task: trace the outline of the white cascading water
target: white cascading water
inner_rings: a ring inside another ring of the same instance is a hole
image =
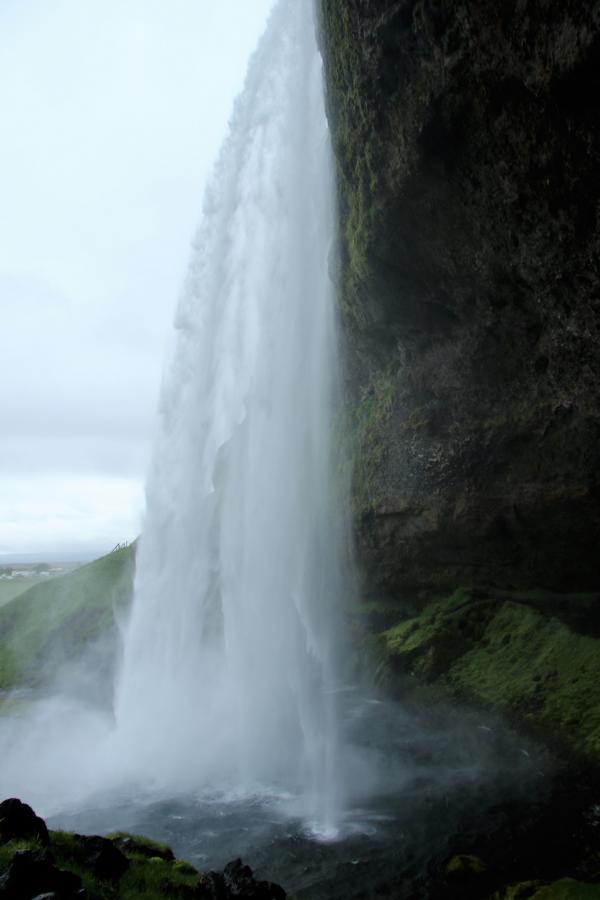
[[[334,706],[336,611],[344,586],[344,519],[335,485],[332,440],[338,361],[333,287],[328,266],[336,234],[333,171],[312,0],[279,0],[252,61],[205,201],[203,218],[176,320],[177,342],[162,391],[160,432],[147,491],[147,514],[138,554],[135,597],[116,697],[117,741],[143,778],[164,787],[235,787],[247,793],[273,788],[303,795],[306,814],[323,828],[333,828],[339,809],[337,726]]]

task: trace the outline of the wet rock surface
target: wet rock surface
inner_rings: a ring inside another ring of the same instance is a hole
[[[423,0],[322,0],[322,35],[329,92],[329,111],[340,182],[343,261],[340,280],[354,418],[356,460],[354,488],[359,552],[365,575],[365,594],[382,601],[419,603],[421,595],[474,582],[575,591],[596,589],[600,583],[599,528],[600,419],[598,361],[600,357],[599,104],[600,4],[581,0],[527,0],[433,3]]]
[[[16,798],[10,798],[0,802],[0,842],[5,842],[32,839],[43,845],[47,845],[49,841],[49,834],[44,820],[37,816],[31,807]]]
[[[6,869],[0,876],[0,897],[9,900],[26,900],[48,893],[55,894],[64,900],[70,900],[78,895],[81,888],[81,879],[73,873],[55,866],[52,855],[46,850],[31,850],[23,849],[15,851]]]
[[[285,900],[286,894],[280,886],[266,881],[255,881],[250,867],[244,864],[238,859],[231,862],[225,867],[223,875],[226,888],[230,897],[240,897],[255,898],[255,900]]]
[[[265,881],[258,881],[254,878],[252,870],[248,865],[244,865],[240,859],[236,859],[226,865],[223,872],[211,872],[201,875],[198,897],[208,900],[232,900],[236,898],[243,900],[285,900],[286,892],[278,885]]]
[[[74,856],[80,866],[86,869],[97,879],[112,881],[118,881],[129,866],[129,860],[113,842],[103,837],[73,834],[73,843],[75,850]]]

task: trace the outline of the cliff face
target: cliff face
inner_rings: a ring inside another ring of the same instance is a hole
[[[592,590],[600,585],[600,417],[598,369],[600,362],[600,3],[581,0],[447,0],[321,0],[322,32],[331,122],[340,188],[343,260],[340,278],[356,458],[354,484],[359,556],[365,576],[365,594],[380,601],[420,604],[431,593],[469,583],[576,591]]]

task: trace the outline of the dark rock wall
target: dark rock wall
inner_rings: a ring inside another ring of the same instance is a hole
[[[407,601],[468,582],[587,591],[600,585],[600,419],[598,380],[600,337],[600,3],[581,0],[462,0],[320,0],[329,110],[339,177],[343,261],[340,282],[355,455],[354,493],[359,555],[365,575],[365,592],[375,600]]]

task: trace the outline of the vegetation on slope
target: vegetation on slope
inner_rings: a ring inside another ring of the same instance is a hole
[[[447,598],[433,602],[419,615],[410,617],[381,633],[378,640],[382,655],[380,674],[392,684],[402,684],[404,677],[436,685],[453,696],[472,700],[497,709],[557,739],[574,750],[600,759],[600,639],[594,634],[578,632],[578,609],[585,618],[585,609],[598,606],[598,595],[580,594],[568,597],[542,592],[517,593],[504,591],[464,589]]]
[[[195,898],[199,900],[231,900],[235,897],[251,897],[255,900],[285,900],[285,891],[277,885],[254,879],[251,869],[235,859],[223,871],[202,873],[189,863],[177,859],[168,845],[143,837],[121,833],[103,837],[48,830],[44,821],[26,804],[14,798],[0,802],[0,897],[28,900],[40,896],[67,899],[84,896],[88,900],[156,900],[164,897]]]
[[[61,666],[80,657],[84,651],[100,641],[104,644],[104,652],[98,661],[100,669],[111,664],[116,645],[118,613],[125,610],[131,599],[135,556],[135,544],[105,556],[66,575],[35,586],[0,608],[0,691],[17,686],[38,686],[52,678]]]
[[[25,592],[34,586],[41,583],[45,583],[49,580],[49,576],[43,576],[31,576],[27,578],[0,581],[0,606],[4,605]],[[61,577],[57,575],[50,577]]]

